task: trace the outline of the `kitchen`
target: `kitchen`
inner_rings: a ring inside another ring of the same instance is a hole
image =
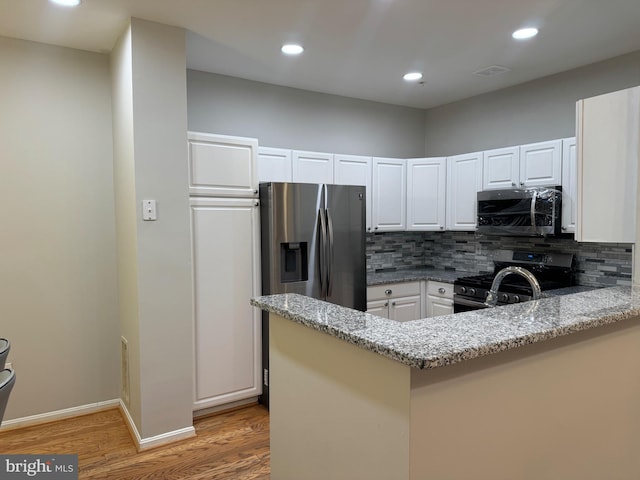
[[[49,121],[36,124],[26,114],[21,129],[7,127],[4,132],[24,145],[31,144],[26,125],[33,125],[42,135],[59,125],[77,124],[77,118],[93,118],[83,126],[100,125],[93,130],[82,131],[86,149],[102,160],[93,167],[82,162],[83,151],[68,152],[69,145],[75,145],[76,136],[56,129],[60,141],[45,135],[42,142],[45,157],[60,159],[46,168],[24,165],[19,177],[34,179],[33,190],[25,190],[26,182],[16,182],[21,190],[5,189],[5,203],[14,204],[25,192],[54,207],[57,215],[46,219],[50,224],[42,232],[12,219],[18,231],[28,232],[37,249],[65,254],[61,258],[73,260],[72,252],[85,255],[94,273],[69,271],[55,263],[41,274],[58,289],[37,288],[36,302],[26,286],[39,282],[14,282],[4,291],[5,318],[27,316],[33,323],[11,326],[12,337],[21,338],[22,349],[14,348],[15,362],[23,387],[14,391],[16,402],[9,407],[9,418],[18,418],[102,402],[119,396],[120,360],[120,330],[114,267],[115,251],[114,213],[106,205],[112,204],[111,171],[111,123],[109,60],[105,55],[68,51],[58,47],[40,46],[9,40],[2,42],[8,59],[16,68],[13,86],[23,103],[7,103],[18,113],[24,105],[33,106],[25,80],[53,74],[87,94],[95,113],[90,117],[80,105],[76,111],[65,110],[65,104],[51,103],[55,96],[40,98],[52,113],[40,112]],[[437,107],[428,111],[377,104],[288,89],[194,70],[187,70],[188,130],[258,138],[265,146],[405,158],[448,155],[573,136],[576,99],[637,85],[637,52],[528,84],[448,107]],[[158,290],[142,289],[145,305],[159,304],[147,321],[140,324],[141,335],[151,343],[178,345],[180,351],[191,351],[190,326],[174,324],[174,318],[190,317],[190,294],[180,285],[190,283],[189,269],[179,269],[181,277]],[[51,399],[37,398],[28,394],[43,376],[53,378],[56,371],[41,371],[28,360],[39,356],[74,370],[76,379],[64,378],[64,392]],[[155,377],[179,378],[189,393],[191,379],[183,379],[179,371],[191,371],[190,362],[143,349],[141,373]],[[149,418],[150,429],[142,432],[143,438],[153,437],[191,422],[183,412],[178,421],[156,426]],[[92,195],[87,195],[81,182],[74,186],[53,169],[57,165],[68,165],[88,186]],[[33,348],[26,329],[42,329],[54,342]],[[76,290],[87,291],[81,312],[72,308],[70,316],[63,298],[73,298]],[[191,394],[185,399],[166,399],[164,409],[191,411]],[[181,298],[181,313],[162,312],[168,286],[175,301]],[[77,238],[47,236],[45,232],[61,232],[56,223],[75,225]],[[444,233],[439,239],[450,245],[462,245],[474,235]],[[62,181],[60,195],[51,200],[41,193],[47,191],[47,177]],[[72,76],[43,61],[48,57],[76,67]],[[34,254],[21,249],[17,241],[6,247],[28,261]],[[401,237],[416,238],[408,233],[373,235],[373,242]],[[23,218],[37,218],[36,202],[24,205]],[[157,171],[151,161],[145,174],[139,173],[139,179],[156,179]],[[104,260],[97,263],[87,246],[99,244]],[[177,230],[188,230],[185,219],[174,217]],[[63,333],[75,332],[85,340],[83,346]],[[60,283],[58,271],[79,279]],[[159,202],[159,219],[167,215],[166,202]],[[629,256],[628,247],[620,246],[623,252],[611,251],[611,256]],[[468,245],[463,247],[487,255],[487,248]],[[176,253],[168,257],[177,263],[190,262]],[[374,258],[374,247],[370,247],[373,259],[385,265],[384,252]],[[65,201],[61,191],[74,192],[73,202]],[[361,129],[346,129],[347,121],[358,123]],[[10,154],[24,159],[17,146]],[[468,128],[467,116],[479,120]],[[134,335],[130,345],[135,354],[137,342]],[[87,92],[89,81],[95,85],[95,92]],[[85,218],[86,232],[76,221]],[[165,270],[153,271],[149,276],[161,276]],[[8,271],[22,271],[13,262]],[[66,352],[63,356],[55,346],[63,345]],[[181,244],[188,250],[187,233]],[[161,251],[174,251],[153,243]],[[21,59],[38,59],[32,65]],[[96,203],[74,201],[88,198]],[[54,87],[38,86],[45,92]],[[141,21],[135,28],[148,27]],[[59,331],[51,326],[64,326]],[[144,415],[152,415],[146,407]]]

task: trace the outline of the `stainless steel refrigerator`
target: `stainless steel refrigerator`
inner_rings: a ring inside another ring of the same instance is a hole
[[[263,295],[286,293],[297,293],[362,311],[366,310],[365,210],[365,186],[352,186],[273,182],[260,184],[262,260],[262,291]],[[269,397],[268,372],[269,366],[268,314],[263,313],[262,332],[263,394],[260,401],[268,407]]]

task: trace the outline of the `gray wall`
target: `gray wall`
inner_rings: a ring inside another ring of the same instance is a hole
[[[188,106],[188,124],[189,130],[258,138],[261,145],[265,146],[330,152],[335,153],[398,157],[419,157],[424,155],[424,110],[397,106],[277,86],[231,77],[197,71],[187,70]]]
[[[505,146],[524,144],[538,141],[575,136],[575,104],[577,100],[634,86],[640,85],[640,50],[633,53],[516,86],[431,109],[426,112],[425,143],[426,156],[445,156]]]

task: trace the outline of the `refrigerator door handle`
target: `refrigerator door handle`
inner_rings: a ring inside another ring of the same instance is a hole
[[[332,268],[334,253],[334,238],[333,223],[330,212],[327,208],[326,214],[327,218],[328,242],[328,254],[326,259],[327,281],[327,296],[332,296],[332,291],[333,281]]]
[[[320,228],[319,226],[320,234],[319,257],[319,274],[321,295],[322,299],[326,299],[327,285],[324,278],[327,276],[327,267],[326,269],[327,261],[326,257],[327,235],[327,222],[324,208],[320,208],[318,216],[319,216]]]

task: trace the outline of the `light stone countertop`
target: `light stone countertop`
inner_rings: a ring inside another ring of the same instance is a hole
[[[252,305],[400,362],[414,368],[435,368],[593,328],[631,318],[640,315],[640,288],[624,287],[612,287],[565,295],[550,297],[524,303],[424,319],[401,323],[296,294],[285,294],[257,297],[250,300]]]
[[[367,286],[371,286],[395,283],[415,281],[426,280],[438,281],[448,283],[452,283],[458,278],[467,276],[476,275],[476,273],[448,270],[421,268],[419,269],[411,269],[403,270],[367,273]]]

